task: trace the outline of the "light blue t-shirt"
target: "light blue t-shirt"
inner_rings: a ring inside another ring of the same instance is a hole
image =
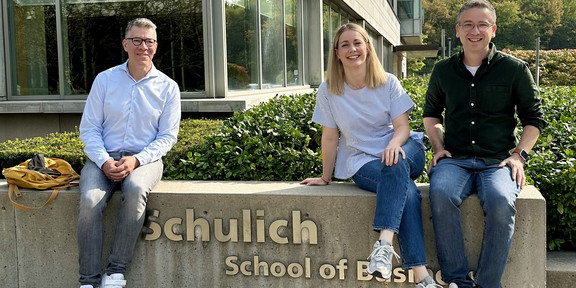
[[[391,121],[405,112],[411,113],[414,103],[403,89],[399,81],[394,75],[387,73],[387,81],[385,85],[372,89],[366,87],[355,91],[345,84],[345,90],[343,95],[334,95],[329,93],[325,82],[320,85],[317,95],[315,110],[312,119],[315,123],[332,128],[337,128],[340,132],[340,137],[335,166],[335,178],[346,179],[352,177],[364,164],[377,159],[381,159],[382,153],[393,136],[394,129]],[[423,145],[423,132],[410,132],[411,137]]]

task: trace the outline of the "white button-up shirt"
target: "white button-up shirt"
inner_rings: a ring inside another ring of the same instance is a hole
[[[132,152],[142,165],[158,160],[168,152],[176,142],[178,133],[181,114],[180,91],[176,82],[158,70],[153,66],[147,75],[139,81],[135,81],[128,71],[126,63],[109,69],[98,74],[89,93],[80,126],[80,137],[85,147],[84,151],[91,160],[101,167],[110,157],[109,152]]]

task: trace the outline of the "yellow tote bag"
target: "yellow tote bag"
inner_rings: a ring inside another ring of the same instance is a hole
[[[72,187],[78,185],[78,183],[71,183],[81,177],[77,174],[73,169],[69,163],[64,160],[56,158],[44,158],[42,154],[36,154],[33,158],[13,167],[3,169],[2,173],[5,177],[9,185],[9,197],[13,206],[25,210],[39,209],[51,203],[57,196],[59,189]],[[53,189],[51,196],[42,206],[36,207],[31,207],[19,204],[14,201],[12,195],[15,194],[17,199],[23,196],[18,187],[23,188],[36,189],[40,190]],[[43,163],[45,167],[41,167]]]

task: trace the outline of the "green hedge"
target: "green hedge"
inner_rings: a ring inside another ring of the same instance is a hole
[[[237,113],[225,122],[217,135],[208,139],[198,150],[189,153],[187,159],[182,161],[177,169],[176,179],[260,180],[288,180],[297,181],[309,176],[319,175],[321,171],[320,138],[320,127],[310,121],[314,105],[315,94],[309,94],[292,97],[277,97],[269,103],[261,105],[243,113]],[[550,123],[544,130],[541,138],[536,145],[526,168],[528,181],[539,189],[547,200],[548,222],[548,245],[551,250],[576,250],[576,177],[574,152],[576,144],[576,137],[574,132],[576,109],[576,87],[549,86],[542,88],[543,107],[546,120]],[[427,83],[427,79],[408,79],[401,82],[416,105],[410,116],[412,129],[416,131],[424,131],[421,115]],[[429,142],[425,141],[428,148],[427,156],[430,160],[432,153]],[[425,174],[416,181],[428,182],[427,174]]]
[[[48,157],[52,157],[64,159],[71,164],[75,171],[79,173],[85,161],[85,155],[83,152],[83,145],[79,137],[78,132],[66,132],[64,133],[53,133],[49,134],[45,137],[36,137],[22,140],[18,139],[14,140],[10,140],[0,143],[0,167],[5,168],[11,167],[19,164],[32,157],[34,154],[41,153]],[[5,179],[1,174],[0,179]]]
[[[247,111],[237,112],[230,118],[224,122],[218,133],[208,139],[198,150],[188,152],[187,159],[183,160],[178,167],[170,177],[174,179],[220,180],[252,180],[256,181],[267,180],[298,180],[311,175],[318,175],[321,171],[320,148],[320,126],[311,122],[311,118],[314,107],[315,99],[314,94],[289,96],[278,96]]]
[[[547,200],[547,231],[548,249],[553,250],[576,250],[576,132],[576,87],[562,86],[545,86],[540,88],[545,119],[548,123],[534,149],[526,165],[526,173],[529,184],[535,185]],[[424,97],[427,85],[427,79],[410,79],[402,81],[404,88],[415,102],[420,116],[424,101]],[[423,131],[422,117],[413,117],[411,124],[413,130]],[[426,142],[428,159],[431,159],[431,145]],[[521,137],[519,128],[517,138]]]
[[[320,152],[321,126],[310,122],[315,102],[315,93],[288,97],[279,96],[248,111],[238,112],[225,121],[201,120],[182,120],[178,143],[165,158],[165,179],[234,180],[252,180],[297,181],[310,176],[321,175],[321,156]],[[534,149],[526,168],[528,181],[539,189],[547,201],[547,236],[549,250],[576,250],[576,134],[574,130],[576,119],[576,87],[558,86],[542,87],[543,107],[548,124]],[[49,156],[67,159],[78,172],[85,159],[78,133],[55,133],[42,138],[8,141],[0,144],[0,167],[13,166],[29,158],[35,153],[43,153]],[[428,79],[408,79],[401,82],[416,104],[411,116],[412,130],[424,131],[421,114]],[[428,182],[427,176],[423,175],[417,182]],[[431,149],[427,150],[427,158],[431,159]]]
[[[566,85],[570,86],[576,83],[576,62],[576,49],[565,49],[561,50],[540,50],[540,85]],[[536,59],[536,54],[535,50],[508,50],[504,49],[503,51],[509,54],[528,62],[533,75],[535,75]]]
[[[547,236],[549,249],[554,250],[562,249],[569,250],[576,250],[576,152],[576,132],[575,128],[576,122],[576,87],[558,86],[551,86],[542,88],[543,106],[548,124],[535,148],[531,158],[528,162],[527,174],[546,199],[547,203]]]
[[[64,159],[70,163],[79,174],[85,162],[85,155],[83,151],[84,147],[79,137],[79,132],[67,132],[63,133],[53,133],[49,134],[45,137],[37,137],[21,140],[19,139],[11,140],[0,143],[0,167],[5,168],[14,166],[21,163],[30,158],[37,153],[41,153],[49,157],[54,157]],[[178,141],[167,155],[163,157],[165,177],[177,166],[181,158],[184,158],[188,151],[194,150],[204,142],[207,136],[214,133],[222,124],[222,120],[187,119],[183,119],[180,124],[180,131],[178,137]],[[5,178],[0,174],[0,179]]]

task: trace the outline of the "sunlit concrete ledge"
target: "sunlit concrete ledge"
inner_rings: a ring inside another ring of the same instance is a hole
[[[376,194],[361,190],[349,183],[336,183],[322,187],[306,187],[294,182],[236,182],[162,181],[149,196],[148,207],[150,216],[142,237],[137,244],[134,260],[126,275],[129,287],[378,287],[385,285],[365,274],[366,259],[377,236],[371,229]],[[41,210],[25,211],[13,208],[8,199],[6,181],[0,181],[0,220],[0,279],[2,287],[77,287],[77,247],[75,233],[79,194],[77,188],[61,192],[53,203]],[[534,187],[528,186],[521,193],[517,202],[516,230],[503,283],[508,288],[546,286],[545,200]],[[477,197],[472,196],[462,204],[462,217],[471,265],[475,265],[480,249],[483,225],[482,214]],[[439,278],[429,206],[428,185],[420,184],[426,245],[429,267],[435,278]],[[105,214],[105,247],[109,247],[120,196],[114,195]],[[388,287],[414,287],[411,274],[396,267]],[[49,191],[25,190],[21,204],[39,205],[49,197]]]

